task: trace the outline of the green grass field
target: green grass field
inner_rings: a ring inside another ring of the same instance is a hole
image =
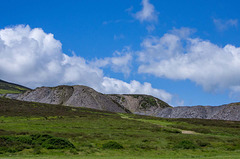
[[[37,158],[41,159],[54,158],[62,159],[67,158],[75,158],[92,159],[96,158],[129,159],[141,159],[145,158],[149,159],[162,158],[209,158],[235,159],[240,158],[240,122],[211,120],[189,119],[167,119],[129,114],[119,114],[83,108],[75,108],[56,105],[52,105],[18,101],[2,98],[0,98],[0,158]]]

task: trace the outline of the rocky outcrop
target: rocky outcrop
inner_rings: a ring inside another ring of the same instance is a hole
[[[155,116],[161,111],[165,108],[170,108],[171,106],[159,99],[149,95],[133,94],[122,94],[124,95],[116,94],[109,94],[108,96],[118,103],[123,107],[124,107],[130,111],[131,112],[135,114],[148,115]]]
[[[219,106],[185,106],[169,108],[166,108],[156,114],[157,117],[170,118],[193,118],[206,119],[210,119],[227,120],[240,121],[240,103],[233,103],[231,104]]]
[[[76,85],[77,86],[68,86],[46,87],[40,87],[33,90],[26,91],[26,92],[17,96],[9,94],[8,93],[5,97],[11,98],[24,101],[28,101],[35,102],[53,104],[61,104],[66,106],[83,107],[91,108],[95,109],[108,111],[112,112],[131,113],[156,116],[156,114],[164,108],[170,107],[168,104],[152,96],[146,95],[134,95],[126,94],[122,95],[112,94],[107,95],[100,93],[89,87]]]
[[[16,99],[18,100],[44,103],[53,104],[61,104],[66,106],[81,107],[91,108],[101,110],[113,112],[119,112],[124,113],[127,111],[109,97],[105,95],[95,91],[94,89],[84,86],[81,86],[77,85],[75,86],[69,86],[47,87],[40,87],[33,90],[31,90],[19,95]]]
[[[146,95],[129,95],[131,94],[121,95],[116,94],[114,95],[109,95],[113,100],[117,102],[121,105],[126,108],[130,111],[135,114],[148,115],[159,117],[168,118],[189,118],[210,119],[227,120],[240,121],[240,103],[235,103],[219,106],[190,106],[172,107],[170,106],[166,103],[154,97]]]

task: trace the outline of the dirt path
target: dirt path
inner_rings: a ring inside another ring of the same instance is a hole
[[[148,122],[152,124],[158,125],[162,127],[162,125],[160,124],[154,123],[147,121],[145,121],[137,119],[130,118],[127,116],[123,114],[118,114],[122,117],[121,118],[132,120],[135,120],[144,122]],[[182,133],[183,134],[200,134],[194,131],[186,130],[179,129]]]
[[[181,130],[182,132],[182,134],[198,134],[196,132],[192,131],[185,130]]]

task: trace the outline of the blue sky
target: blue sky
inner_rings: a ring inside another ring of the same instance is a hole
[[[1,2],[0,9],[0,57],[0,79],[18,83],[34,88],[40,86],[53,86],[61,84],[80,84],[87,85],[103,93],[141,93],[153,95],[168,102],[173,105],[217,105],[239,101],[240,97],[240,54],[239,1],[212,0],[208,1],[198,0],[194,1],[190,0],[168,0],[164,1],[152,0],[85,0],[77,1],[71,0],[65,1],[25,0],[19,1],[10,0]]]

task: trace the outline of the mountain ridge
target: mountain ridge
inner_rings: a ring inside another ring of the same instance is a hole
[[[33,90],[28,90],[23,93],[17,94],[5,94],[4,97],[25,101],[44,103],[51,104],[58,104],[66,106],[80,107],[84,107],[89,108],[106,111],[121,113],[130,113],[143,115],[147,115],[165,118],[189,118],[210,119],[227,120],[240,121],[240,103],[234,103],[226,104],[218,106],[183,106],[173,107],[161,100],[157,98],[150,95],[138,94],[106,94],[100,93],[89,87],[81,85],[67,86],[69,85],[60,85],[62,86],[50,87],[39,87]]]
[[[63,86],[51,87],[39,87],[33,90],[27,91],[23,94],[19,94],[16,98],[18,100],[35,102],[51,104],[59,104],[67,106],[83,107],[107,111],[124,113],[127,112],[117,104],[112,101],[109,97],[104,95],[104,94],[99,93],[90,87],[77,85],[73,86],[67,86],[61,85]]]

